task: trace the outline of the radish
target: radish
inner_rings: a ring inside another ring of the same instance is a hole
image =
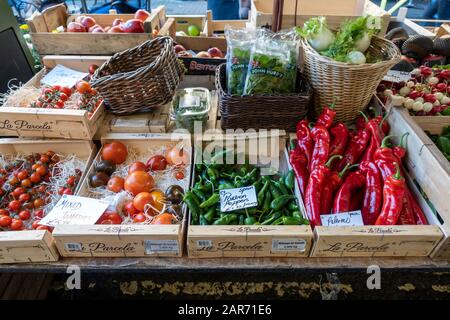
[[[436,77],[432,76],[427,78],[427,83],[434,85],[438,84],[439,83],[439,79]]]
[[[450,98],[447,96],[445,96],[440,100],[441,104],[446,105],[448,105],[450,102]]]
[[[385,89],[387,90],[384,90],[384,94],[385,96],[389,96],[393,95],[393,91],[389,89]]]
[[[437,100],[441,101],[443,99],[444,95],[442,92],[438,92],[434,94]]]
[[[428,112],[430,112],[432,110],[433,106],[433,104],[429,102],[425,102],[427,103],[424,103],[422,107],[423,107],[423,111]]]
[[[412,107],[412,110],[417,112],[418,111],[422,111],[423,109],[423,103],[419,101],[418,101],[414,102],[414,103]]]
[[[392,94],[391,99],[393,106],[398,107],[402,106],[404,102],[404,97],[397,95],[393,95]]]
[[[424,103],[426,101],[421,97],[419,97],[415,99],[415,103],[416,102]]]
[[[411,73],[414,75],[418,76],[422,74],[421,73],[420,69],[416,68],[414,69],[413,69]]]
[[[408,81],[406,85],[408,86],[406,87],[413,88],[415,85],[416,84],[412,81]]]
[[[406,86],[404,87],[399,90],[399,94],[404,97],[408,95],[411,91],[412,90],[408,87]]]
[[[404,102],[404,107],[406,107],[408,109],[412,109],[412,107],[415,102],[413,99],[409,98],[407,98]]]

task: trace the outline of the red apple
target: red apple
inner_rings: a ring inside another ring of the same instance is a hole
[[[87,17],[89,16],[85,17],[81,20],[81,24],[87,29],[91,28],[92,26],[96,25],[96,21],[91,17]]]
[[[124,33],[124,32],[121,26],[119,25],[115,26],[114,26],[110,28],[107,32],[110,33]]]
[[[137,10],[134,16],[135,19],[138,19],[143,22],[150,16],[150,13],[147,11],[143,9],[138,9],[140,10]]]
[[[77,16],[74,21],[75,22],[81,23],[84,18],[86,18],[86,16],[82,15],[78,16]]]
[[[122,25],[124,21],[121,19],[117,18],[113,21],[112,26],[112,27],[121,25],[121,23]]]
[[[174,48],[175,53],[178,53],[182,51],[186,51],[186,50],[183,46],[178,44],[179,45],[175,45]]]
[[[92,75],[93,75],[98,68],[99,68],[98,65],[92,64],[93,65],[89,65],[89,74]]]
[[[86,32],[86,28],[80,23],[76,22],[70,22],[67,27],[67,32]]]
[[[90,27],[88,31],[91,32],[95,29],[97,28],[101,28],[101,26],[97,24],[93,25],[95,26]]]
[[[196,57],[201,58],[211,58],[210,54],[208,52],[204,51],[201,51],[197,53],[196,56]]]
[[[216,47],[212,47],[208,49],[208,52],[211,57],[214,58],[218,57],[219,58],[223,58],[223,54],[221,50]]]
[[[105,30],[101,27],[97,27],[93,29],[92,32],[93,33],[105,33]]]
[[[124,28],[123,28],[125,33],[144,33],[144,25],[142,21],[138,19],[130,19],[124,24]]]
[[[186,51],[181,51],[179,52],[178,53],[178,57],[182,57],[189,58],[193,56],[188,52]]]

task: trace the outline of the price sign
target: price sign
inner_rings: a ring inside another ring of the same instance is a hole
[[[335,214],[325,215],[321,215],[322,226],[362,226],[364,225],[362,217],[361,212],[360,210],[356,211],[346,212]]]
[[[233,211],[241,209],[250,207],[254,207],[258,205],[255,187],[253,186],[248,186],[248,187],[220,190],[219,194],[220,196],[220,201],[221,211],[224,212]]]

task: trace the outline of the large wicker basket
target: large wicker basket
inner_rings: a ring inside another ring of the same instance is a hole
[[[378,85],[390,68],[399,62],[401,57],[399,50],[392,42],[379,37],[373,37],[369,51],[372,57],[382,61],[371,64],[353,65],[335,61],[327,57],[321,55],[311,47],[307,41],[302,41],[304,64],[304,72],[314,90],[314,109],[316,115],[320,113],[324,105],[330,104],[336,99],[336,104],[335,109],[337,112],[336,120],[350,123],[358,115],[358,111],[362,110],[366,107],[374,93]]]
[[[239,96],[227,94],[226,68],[226,64],[221,64],[216,70],[216,89],[218,93],[222,129],[269,129],[283,129],[289,132],[295,132],[296,123],[307,115],[312,94],[312,90],[305,77],[298,71],[295,93],[287,94],[260,94]]]
[[[158,37],[153,40],[149,40],[136,47],[115,54],[99,68],[95,72],[91,80],[91,84],[104,98],[106,107],[114,114],[129,114],[149,111],[168,102],[172,99],[177,86],[183,73],[183,69],[173,50],[173,40],[169,37]]]

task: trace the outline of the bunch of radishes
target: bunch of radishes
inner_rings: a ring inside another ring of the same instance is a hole
[[[435,115],[442,112],[450,107],[450,70],[433,69],[426,66],[422,66],[411,71],[411,78],[409,81],[396,83],[382,81],[377,90],[379,97],[385,100],[390,99],[392,105],[398,107],[402,106],[406,108],[415,115]]]

